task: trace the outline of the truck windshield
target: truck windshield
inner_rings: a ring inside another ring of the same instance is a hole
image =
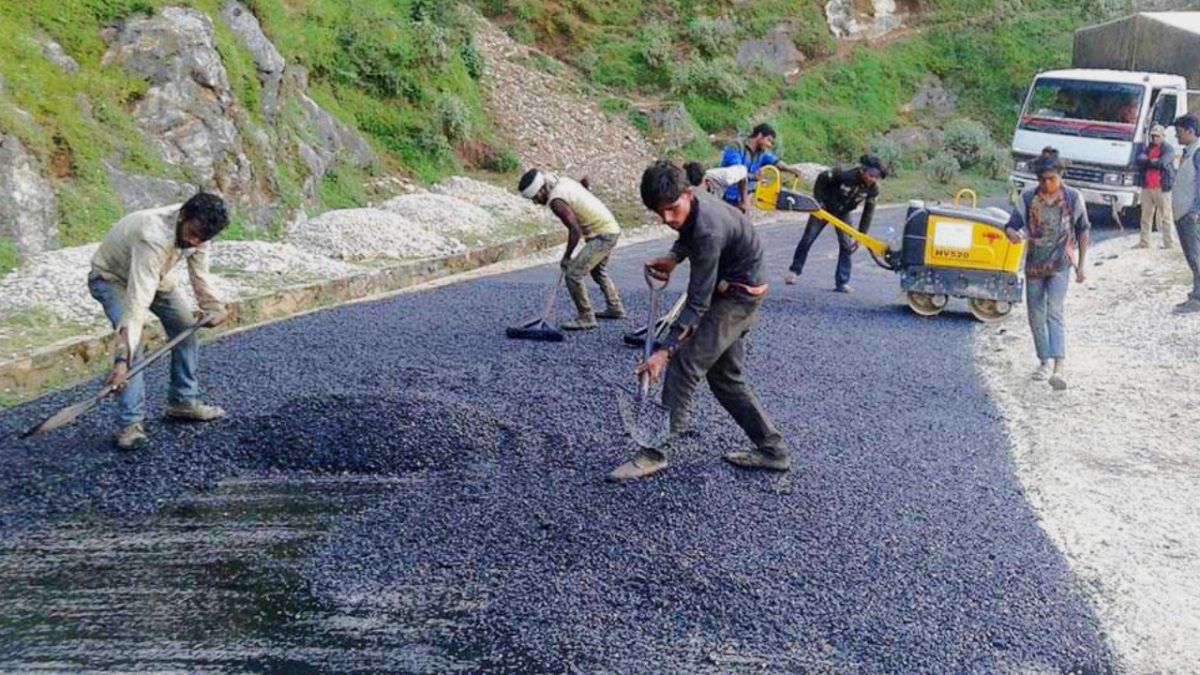
[[[1126,141],[1134,140],[1145,88],[1140,85],[1050,78],[1039,78],[1035,83],[1020,120],[1020,129],[1058,134]]]

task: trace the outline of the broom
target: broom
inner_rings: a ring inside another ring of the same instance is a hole
[[[518,326],[506,328],[505,333],[507,338],[538,341],[555,342],[560,342],[564,340],[564,336],[552,323],[553,319],[554,303],[558,288],[564,279],[564,272],[560,269],[555,283],[547,292],[542,314],[538,317],[524,323]]]

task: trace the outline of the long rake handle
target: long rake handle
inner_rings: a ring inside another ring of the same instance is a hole
[[[555,283],[547,292],[541,316],[542,320],[547,323],[551,323],[551,312],[553,311],[558,289],[561,285],[565,277],[565,273],[560,267]]]
[[[643,356],[644,362],[648,362],[651,358],[655,342],[652,328],[657,320],[659,309],[659,302],[662,291],[667,287],[669,280],[659,283],[652,275],[649,268],[644,268],[644,278],[650,290],[649,315],[647,326],[647,333],[644,343],[644,352]],[[648,372],[641,376],[639,389],[640,399],[646,399],[649,393],[650,381],[650,376]]]
[[[215,314],[209,313],[201,317],[199,321],[170,340],[166,344],[140,360],[128,370],[122,382],[126,382],[166,354],[212,320]],[[105,385],[97,395],[84,404],[75,404],[57,412],[43,420],[37,425],[21,434],[21,438],[26,438],[46,430],[47,423],[62,415],[66,411],[75,408],[74,415],[51,428],[57,428],[72,421],[79,416],[89,411],[101,402],[116,392],[121,383]]]

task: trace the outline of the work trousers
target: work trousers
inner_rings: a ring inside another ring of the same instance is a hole
[[[763,455],[773,458],[786,458],[790,452],[782,437],[760,404],[745,378],[746,339],[763,298],[751,296],[737,289],[731,289],[725,293],[716,295],[693,336],[685,342],[668,365],[663,391],[663,403],[671,412],[671,432],[678,433],[688,428],[694,394],[701,379],[706,379],[715,398],[733,418]]]
[[[1185,217],[1176,222],[1176,226],[1180,244],[1186,261],[1192,273],[1192,289],[1189,295],[1192,299],[1200,300],[1200,219],[1193,217],[1190,221]]]
[[[1069,267],[1048,277],[1026,279],[1027,313],[1039,361],[1065,358],[1065,332],[1064,303],[1070,280],[1071,269]]]
[[[798,275],[802,274],[810,249],[828,223],[813,216],[810,216],[803,234],[796,247],[790,267],[790,271]],[[852,260],[852,238],[835,229],[839,247],[839,251],[835,274],[835,284],[838,288],[848,284],[851,278]],[[845,221],[849,214],[832,214],[839,219]]]
[[[1169,248],[1173,246],[1173,229],[1174,221],[1172,213],[1172,198],[1170,193],[1157,188],[1147,188],[1142,190],[1142,197],[1140,229],[1140,243],[1147,246],[1151,243],[1152,230],[1156,225],[1162,234],[1164,248]]]
[[[587,241],[583,248],[571,259],[565,271],[566,284],[580,318],[593,317],[593,310],[589,295],[584,285],[584,279],[589,273],[600,288],[609,310],[622,309],[622,304],[616,287],[607,272],[607,263],[612,252],[619,240],[619,234],[597,236]]]
[[[200,389],[196,374],[198,366],[198,340],[195,333],[175,346],[171,353],[169,402],[188,405],[199,397]],[[192,326],[195,320],[181,294],[176,290],[169,293],[157,293],[149,310],[162,321],[167,337],[172,338]],[[108,319],[115,329],[119,327],[123,313],[124,288],[93,274],[89,276],[88,283],[91,294],[102,306]],[[128,380],[118,399],[119,419],[122,426],[138,423],[144,419],[145,403],[144,377],[140,372]],[[139,357],[144,350],[139,346]]]

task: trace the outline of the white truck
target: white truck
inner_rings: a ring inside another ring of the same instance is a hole
[[[1108,207],[1112,216],[1130,225],[1138,220],[1141,190],[1134,161],[1148,140],[1149,130],[1156,123],[1166,127],[1166,141],[1178,146],[1172,122],[1189,111],[1189,94],[1200,95],[1200,12],[1155,12],[1139,14],[1076,31],[1072,69],[1039,72],[1028,91],[1012,142],[1014,165],[1009,182],[1018,192],[1036,183],[1030,166],[1045,147],[1055,147],[1068,165],[1063,180],[1080,190],[1089,205]]]

